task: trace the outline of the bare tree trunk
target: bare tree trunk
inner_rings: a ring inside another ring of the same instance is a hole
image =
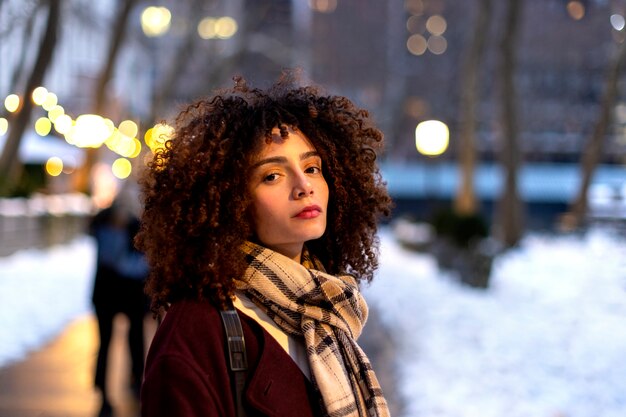
[[[161,115],[166,104],[171,98],[177,84],[177,81],[184,70],[193,54],[198,37],[196,28],[203,16],[197,12],[201,7],[205,0],[194,0],[191,5],[187,18],[191,23],[188,28],[185,38],[182,43],[178,47],[173,55],[168,69],[163,80],[159,84],[159,88],[154,91],[154,98],[152,102],[150,118],[150,123],[154,123]]]
[[[474,174],[476,162],[476,151],[475,138],[477,111],[480,90],[479,69],[484,56],[487,33],[492,14],[492,0],[480,0],[471,43],[466,55],[462,73],[463,75],[460,112],[460,161],[461,171],[460,186],[457,192],[454,203],[455,211],[461,215],[471,215],[477,212],[477,201],[474,188]]]
[[[504,187],[499,201],[497,218],[499,238],[506,247],[516,246],[523,234],[523,208],[518,189],[518,173],[520,162],[520,153],[518,139],[517,106],[517,96],[514,78],[516,64],[515,60],[516,42],[518,38],[522,9],[523,0],[508,0],[504,27],[500,45],[501,57],[501,76],[500,101],[502,105],[501,121],[502,127],[502,145],[500,158],[505,175]]]
[[[22,46],[20,49],[20,53],[18,62],[12,72],[10,85],[11,91],[17,91],[22,87],[23,77],[25,72],[24,69],[27,53],[29,50],[28,46],[32,38],[34,27],[35,26],[34,22],[41,5],[41,3],[36,5],[32,12],[29,16],[23,28],[22,42]]]
[[[606,76],[604,93],[601,103],[600,112],[593,131],[592,135],[587,142],[582,156],[581,167],[581,181],[578,193],[575,199],[570,206],[570,213],[573,215],[568,220],[570,227],[578,227],[583,224],[588,209],[587,196],[589,187],[596,167],[600,159],[608,128],[612,121],[612,116],[614,105],[618,91],[618,86],[619,78],[626,59],[626,40],[622,42],[615,54]]]
[[[92,108],[94,113],[101,115],[105,112],[107,93],[106,89],[108,84],[112,77],[116,62],[127,32],[127,22],[131,11],[137,0],[124,0],[119,2],[119,6],[114,19],[115,24],[111,30],[110,35],[109,49],[98,76],[95,87]],[[87,148],[84,163],[75,174],[74,181],[74,188],[78,191],[88,193],[90,192],[90,176],[93,166],[97,160],[99,148]]]
[[[20,178],[23,167],[18,157],[18,151],[23,134],[30,120],[33,104],[30,98],[30,94],[37,86],[41,85],[48,67],[52,59],[57,41],[57,31],[60,19],[60,0],[48,0],[48,17],[45,30],[42,38],[37,58],[24,90],[22,107],[16,115],[11,124],[11,128],[0,159],[0,195],[9,194]]]

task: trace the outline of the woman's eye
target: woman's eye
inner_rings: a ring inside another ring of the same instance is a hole
[[[272,182],[278,179],[278,174],[276,173],[273,173],[266,175],[263,180],[265,182]]]
[[[305,172],[311,174],[316,174],[321,173],[321,168],[317,166],[311,166],[306,169]]]

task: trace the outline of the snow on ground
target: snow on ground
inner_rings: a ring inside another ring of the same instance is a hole
[[[394,335],[399,351],[397,360],[406,407],[406,416],[433,417],[437,416],[456,417],[614,417],[626,415],[626,255],[626,241],[603,231],[593,231],[582,237],[529,235],[519,248],[500,257],[494,264],[491,289],[484,291],[462,287],[451,276],[440,273],[433,258],[429,255],[410,253],[400,247],[386,231],[382,233],[381,267],[377,278],[365,290],[368,301],[381,309],[382,320],[394,328]]]
[[[580,236],[529,235],[518,248],[495,260],[491,289],[483,291],[460,286],[452,277],[440,272],[432,256],[405,251],[394,241],[388,230],[382,230],[381,268],[374,282],[365,288],[366,297],[382,314],[381,319],[391,327],[397,349],[396,357],[402,393],[406,401],[404,417],[622,417],[626,415],[626,247],[626,241],[604,231],[593,231]],[[45,251],[28,250],[0,259],[0,366],[19,359],[53,338],[73,319],[90,311],[90,295],[95,251],[92,239],[83,236],[70,244]]]

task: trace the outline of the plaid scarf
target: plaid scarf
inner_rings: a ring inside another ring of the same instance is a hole
[[[356,342],[366,321],[368,312],[366,303],[360,292],[355,278],[349,275],[333,276],[325,273],[319,261],[309,256],[305,248],[302,258],[304,263],[300,264],[276,252],[247,241],[242,248],[249,266],[241,280],[235,280],[236,288],[241,290],[273,319],[278,326],[288,334],[304,338],[311,371],[312,382],[321,395],[327,415],[333,417],[389,416],[388,408],[378,381],[367,357]]]

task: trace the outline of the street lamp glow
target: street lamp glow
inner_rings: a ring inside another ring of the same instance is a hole
[[[417,151],[426,156],[438,156],[445,152],[449,143],[449,130],[446,124],[437,120],[428,120],[418,124],[415,130],[415,140]]]
[[[157,37],[163,35],[169,30],[171,22],[171,12],[165,7],[160,7],[151,6],[143,10],[141,17],[141,24],[144,34],[149,37]]]

